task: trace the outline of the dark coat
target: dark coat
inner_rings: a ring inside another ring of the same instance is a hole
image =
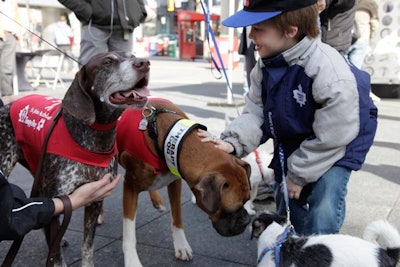
[[[14,240],[22,238],[27,233],[32,230],[41,228],[49,224],[53,216],[54,210],[54,204],[51,198],[27,198],[23,190],[17,186],[9,183],[0,172],[0,240]]]
[[[143,0],[83,0],[59,0],[59,2],[72,11],[73,11],[82,24],[86,25],[90,23],[94,26],[104,29],[122,29],[132,31],[144,21],[147,15],[147,14]]]
[[[321,29],[322,41],[330,45],[343,54],[350,46],[352,41],[352,30],[354,22],[355,13],[356,9],[356,0],[326,0],[326,7],[324,11],[320,15],[321,25]]]

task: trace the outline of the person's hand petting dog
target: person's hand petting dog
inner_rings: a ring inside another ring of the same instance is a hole
[[[220,149],[228,153],[232,153],[234,151],[234,147],[231,144],[224,141],[211,134],[210,132],[200,129],[198,129],[198,136],[202,138],[201,141],[204,142],[211,142],[215,144],[215,147]],[[289,198],[294,199],[299,199],[303,186],[293,183],[290,178],[286,175],[286,181],[288,192],[288,194]]]
[[[232,153],[234,151],[234,147],[231,144],[224,141],[218,138],[214,135],[213,136],[210,132],[200,129],[198,129],[198,136],[202,138],[202,142],[213,142],[215,145],[215,147],[220,149],[228,153]]]
[[[122,175],[118,174],[111,182],[111,174],[106,174],[100,180],[93,182],[88,183],[81,186],[77,188],[74,192],[69,195],[72,205],[72,209],[74,210],[80,207],[85,206],[93,202],[101,201],[106,197],[110,196],[112,192],[115,188]],[[62,201],[58,198],[52,198],[55,206],[54,215],[58,215],[64,211],[64,207]]]

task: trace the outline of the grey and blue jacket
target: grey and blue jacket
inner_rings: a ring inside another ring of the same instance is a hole
[[[274,157],[269,166],[274,169],[277,181],[281,181],[282,173],[278,150],[279,145],[283,148],[284,154],[285,171],[296,184],[303,185],[316,181],[329,169],[333,166],[341,166],[353,170],[359,170],[365,159],[367,153],[373,142],[377,125],[377,109],[369,96],[370,88],[369,75],[351,65],[333,48],[321,42],[319,38],[315,39],[304,38],[292,48],[272,58],[259,59],[251,74],[251,84],[242,115],[236,118],[220,136],[223,140],[232,144],[235,148],[237,156],[244,156],[261,144],[272,138],[275,146]]]

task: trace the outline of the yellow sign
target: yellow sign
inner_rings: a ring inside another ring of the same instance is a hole
[[[174,12],[175,10],[175,0],[167,0],[167,11],[170,12]]]

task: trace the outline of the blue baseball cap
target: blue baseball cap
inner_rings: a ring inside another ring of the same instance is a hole
[[[234,14],[223,21],[222,23],[224,26],[237,28],[240,27],[244,27],[256,24],[265,20],[267,20],[281,14],[281,13],[298,9],[306,7],[317,3],[317,0],[243,0],[243,9]]]

